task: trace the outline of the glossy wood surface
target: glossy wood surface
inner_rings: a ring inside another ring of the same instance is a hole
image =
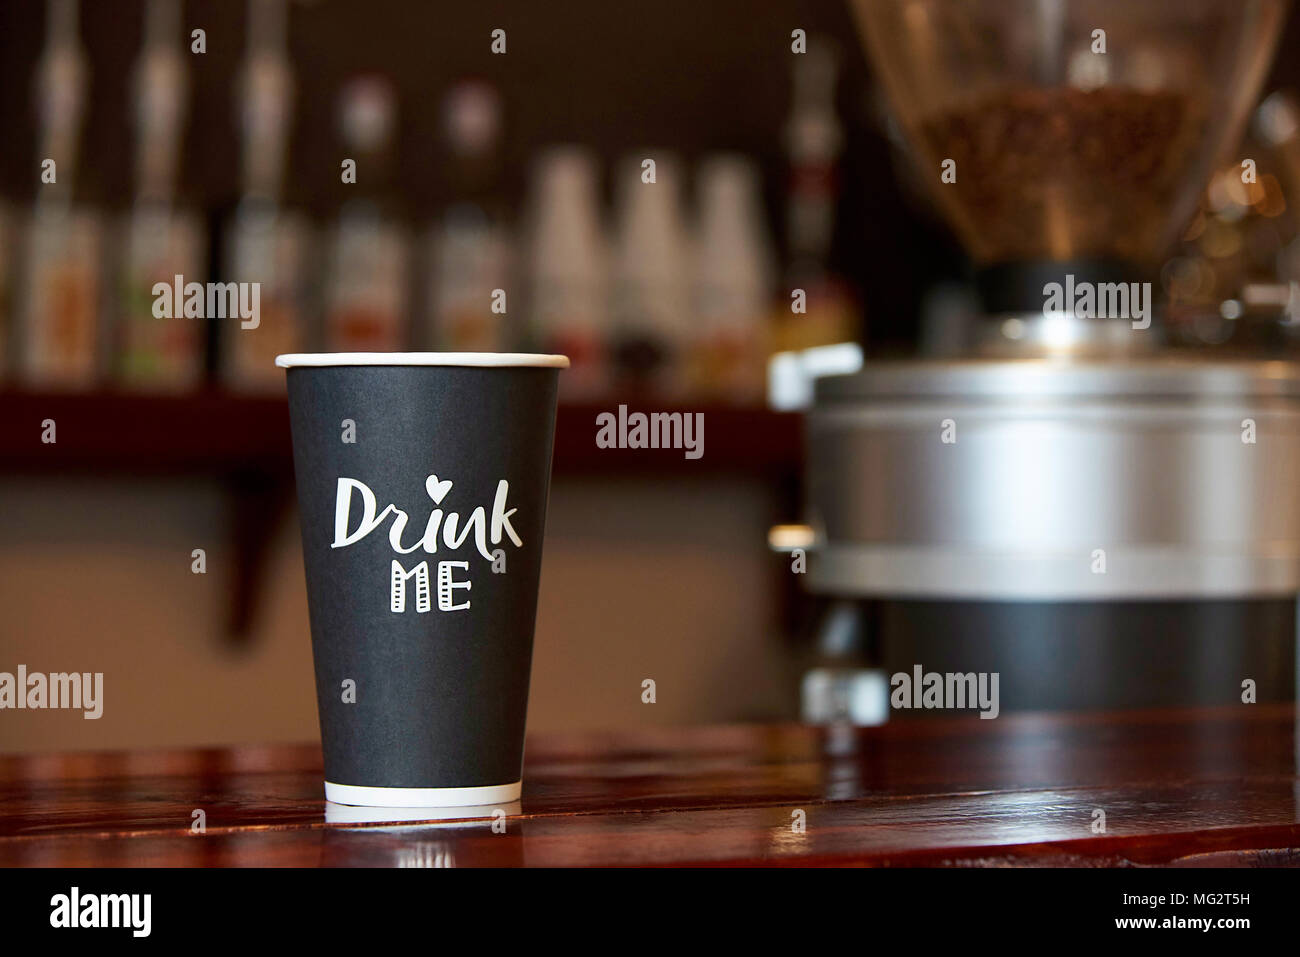
[[[1071,716],[1008,715],[991,721],[969,718],[910,721],[839,734],[791,725],[759,725],[537,737],[529,741],[523,799],[493,831],[490,819],[360,825],[325,822],[318,749],[300,746],[170,752],[0,758],[0,866],[389,866],[753,864],[968,865],[1300,865],[1300,782],[1296,768],[1296,719],[1292,706],[1242,706],[1230,709]],[[205,812],[206,833],[191,833],[195,809]],[[1095,832],[1098,809],[1105,814],[1105,832]],[[801,810],[807,823],[802,832],[792,826]]]

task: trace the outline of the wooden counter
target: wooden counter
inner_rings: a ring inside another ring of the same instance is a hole
[[[967,865],[1300,864],[1300,781],[1297,777],[1295,715],[1292,706],[1241,706],[1229,709],[1058,717],[1027,715],[904,721],[834,737],[805,727],[759,725],[530,738],[522,802],[493,831],[490,820],[356,827],[325,823],[318,748],[306,746],[0,758],[0,866],[314,866],[764,864]],[[191,832],[199,809],[207,831]],[[805,830],[791,826],[803,811]]]

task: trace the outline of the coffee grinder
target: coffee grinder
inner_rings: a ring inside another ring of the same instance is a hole
[[[821,664],[804,676],[804,712],[809,721],[883,721],[887,676],[922,664],[926,671],[1000,673],[1001,711],[1173,706],[1238,703],[1249,680],[1261,701],[1295,696],[1296,597],[1300,594],[1300,364],[1178,349],[1162,334],[1159,264],[1192,215],[1209,176],[1237,141],[1260,88],[1285,18],[1286,0],[962,0],[850,0],[872,64],[932,197],[970,254],[983,313],[952,357],[867,362],[856,374],[820,378],[806,420],[807,589],[829,605],[819,639]]]

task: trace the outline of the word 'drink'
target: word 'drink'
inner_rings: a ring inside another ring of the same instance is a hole
[[[518,548],[524,544],[510,522],[517,509],[507,507],[509,484],[504,478],[498,483],[489,521],[484,505],[474,508],[462,529],[460,513],[454,511],[446,513],[440,508],[434,508],[429,515],[423,536],[411,546],[404,546],[401,541],[409,519],[408,512],[391,503],[378,512],[375,494],[364,482],[341,476],[337,481],[334,540],[331,548],[342,548],[353,544],[370,534],[393,515],[393,521],[388,533],[391,546],[398,554],[409,554],[421,548],[429,554],[437,551],[440,530],[443,546],[452,551],[459,549],[472,534],[478,553],[490,562],[495,558],[488,545],[499,545],[505,536]],[[426,491],[436,507],[453,488],[453,482],[430,474],[425,481]],[[356,530],[349,532],[352,504],[358,494],[361,500],[361,515]]]

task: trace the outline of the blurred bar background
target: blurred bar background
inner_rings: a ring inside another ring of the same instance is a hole
[[[530,731],[795,717],[811,612],[783,558],[767,551],[767,527],[798,518],[798,420],[770,409],[765,367],[774,352],[855,341],[870,355],[944,352],[972,305],[964,256],[920,193],[840,2],[595,3],[229,2],[10,0],[0,10],[0,370],[0,608],[0,669],[105,671],[106,714],[10,713],[0,725],[0,751],[301,740],[316,734],[305,599],[276,352],[426,349],[564,351],[576,359],[563,396],[535,658]],[[1300,129],[1289,89],[1300,85],[1300,25],[1293,18],[1242,153],[1258,161],[1256,185],[1226,166],[1161,277],[1171,321],[1185,345],[1296,353]],[[594,449],[595,414],[622,405],[706,411],[702,465]],[[188,281],[261,282],[261,327],[242,331],[237,320],[156,323],[152,286],[180,274]],[[56,420],[60,450],[42,447],[38,423]],[[643,679],[657,681],[657,703],[641,703]],[[807,312],[790,311],[793,289],[807,292]],[[807,53],[792,52],[793,30],[806,31]],[[658,189],[639,190],[651,158]],[[193,550],[204,549],[206,573],[193,573]]]

